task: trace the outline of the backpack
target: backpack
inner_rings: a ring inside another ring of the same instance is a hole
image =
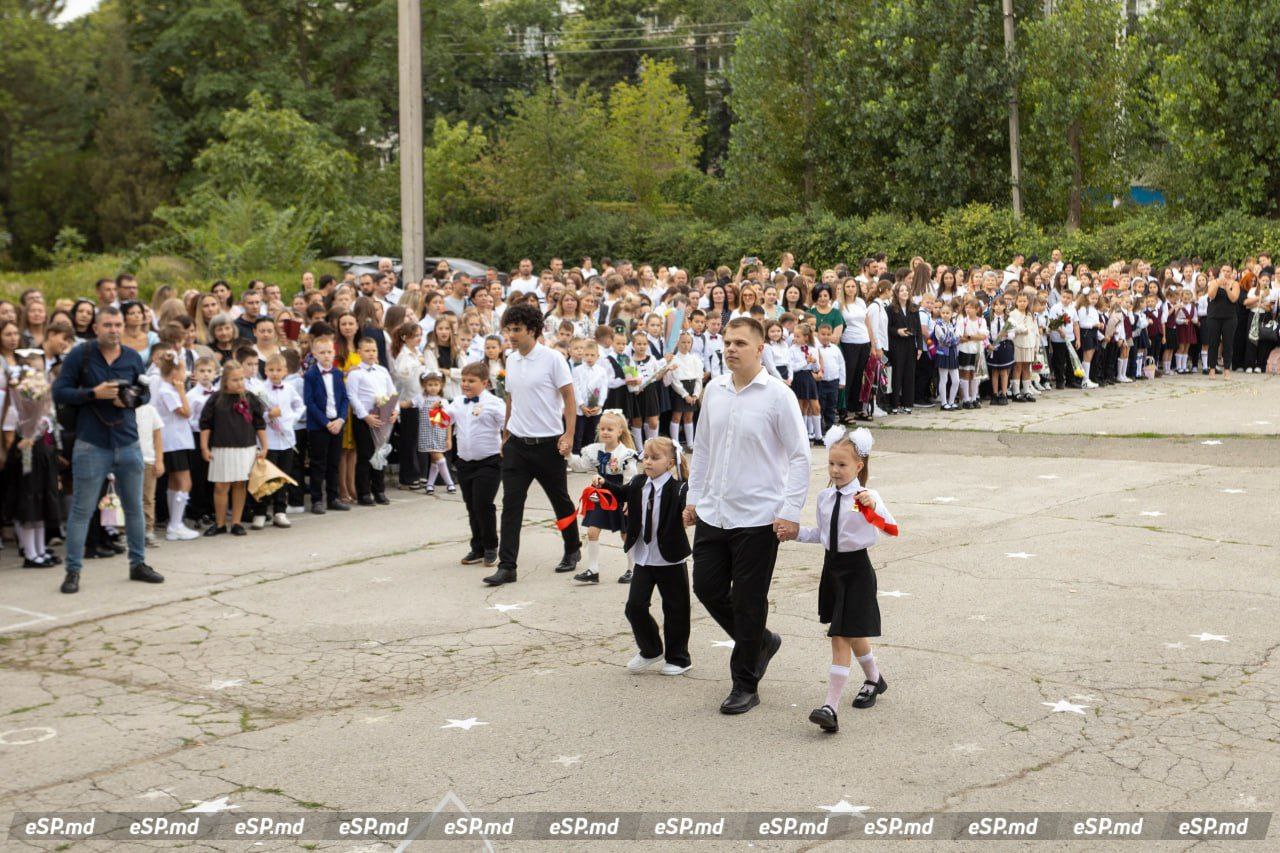
[[[79,413],[82,404],[56,405],[57,422],[62,431],[72,433],[76,431]],[[88,359],[88,351],[81,361],[80,371],[76,378],[76,387],[80,387],[83,382]],[[86,345],[97,347],[96,341],[88,341]]]

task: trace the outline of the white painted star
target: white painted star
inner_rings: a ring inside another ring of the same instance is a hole
[[[956,502],[958,498],[950,496],[940,496],[934,498],[934,501],[944,503]]]
[[[1227,635],[1219,635],[1203,632],[1197,635],[1188,635],[1202,642],[1214,641],[1226,643],[1229,642]]]
[[[190,813],[212,814],[240,808],[240,806],[228,803],[228,796],[225,795],[213,800],[199,802],[191,808],[183,811]]]
[[[1050,474],[1046,475],[1038,475],[1038,478],[1044,480],[1054,480],[1059,479],[1059,476],[1054,474]]]
[[[877,593],[882,596],[899,598],[902,597],[908,597],[913,594],[897,590],[891,591],[884,591]]]
[[[1163,644],[1166,649],[1186,649],[1186,644],[1182,642],[1175,642],[1171,643],[1167,642]]]
[[[1246,489],[1230,488],[1220,490],[1225,494],[1242,494],[1246,493]]]
[[[1056,703],[1044,702],[1040,704],[1051,708],[1054,713],[1063,712],[1069,712],[1084,715],[1084,710],[1085,706],[1078,704],[1074,704],[1064,699],[1060,699]]]
[[[967,618],[972,621],[976,621],[983,622],[988,621],[990,617],[984,614],[974,614]]]
[[[983,751],[983,748],[976,743],[964,743],[953,745],[953,751],[966,754],[972,754]]]
[[[461,720],[446,718],[449,724],[439,727],[442,729],[450,729],[455,728],[468,731],[475,726],[489,725],[488,723],[480,721],[474,717]]]
[[[217,691],[229,688],[243,686],[245,680],[237,678],[223,680],[213,679],[208,687],[212,690]]]
[[[552,763],[558,763],[566,767],[566,768],[575,763],[580,763],[581,759],[581,755],[569,756],[562,755],[552,760]]]
[[[718,640],[711,643],[712,647],[728,648],[732,649],[736,643],[732,640]]]
[[[169,792],[162,789],[153,789],[139,795],[138,798],[150,800],[164,798],[171,798],[174,796]]]
[[[1143,511],[1139,514],[1146,517],[1160,517],[1166,515],[1162,511],[1154,510],[1149,511]]]
[[[1012,552],[1005,555],[1007,558],[1022,559],[1029,559],[1037,556],[1034,554],[1023,552]]]
[[[1222,444],[1222,441],[1218,440],[1207,440],[1201,442],[1201,445],[1206,446],[1217,446]]]
[[[518,603],[506,604],[496,604],[486,609],[495,610],[502,613],[523,609],[528,602],[516,602]]]
[[[864,812],[869,810],[869,806],[856,805],[850,804],[847,800],[842,798],[840,801],[833,805],[820,805],[817,807],[831,813],[842,814],[854,814]]]

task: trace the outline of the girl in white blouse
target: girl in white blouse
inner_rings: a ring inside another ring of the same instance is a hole
[[[837,710],[842,692],[850,674],[852,658],[856,655],[865,680],[852,704],[856,708],[871,708],[888,685],[879,671],[868,638],[882,635],[875,573],[866,552],[878,539],[880,531],[896,536],[899,530],[877,493],[866,488],[869,471],[869,456],[873,443],[871,433],[863,427],[848,433],[842,426],[834,426],[823,436],[828,448],[828,470],[833,485],[820,493],[817,500],[817,526],[800,528],[798,541],[822,544],[825,551],[818,601],[820,621],[830,625],[827,634],[831,641],[832,657],[825,703],[811,712],[808,718],[827,732],[838,731]]]

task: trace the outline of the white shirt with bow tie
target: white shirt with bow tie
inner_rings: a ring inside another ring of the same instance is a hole
[[[267,409],[277,408],[281,411],[279,418],[266,417],[267,427],[268,450],[285,450],[294,449],[296,442],[295,428],[298,422],[305,419],[306,408],[303,400],[293,385],[287,381],[278,385],[268,380],[266,387]]]

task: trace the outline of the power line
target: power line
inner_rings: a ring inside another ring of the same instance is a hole
[[[576,55],[627,52],[644,52],[664,50],[693,51],[708,49],[706,45],[638,45],[627,47],[558,50],[553,48],[546,49],[545,53],[557,55]],[[435,52],[440,56],[462,57],[471,56],[523,56],[532,58],[545,52],[540,50],[520,50],[516,51],[503,51],[491,53],[481,52]]]
[[[730,28],[743,26],[749,21],[730,21],[726,22],[711,22],[703,24],[674,25],[668,28],[645,26],[632,28],[628,27],[617,27],[593,29],[548,31],[539,31],[543,37],[550,40],[561,39],[595,33],[607,34],[589,37],[588,41],[619,40],[641,38],[662,38],[666,37],[710,35],[713,33],[698,31],[707,28]],[[451,37],[430,39],[435,43],[458,44],[466,44],[470,41]],[[537,29],[535,26],[525,29]],[[612,40],[609,34],[614,34]]]

